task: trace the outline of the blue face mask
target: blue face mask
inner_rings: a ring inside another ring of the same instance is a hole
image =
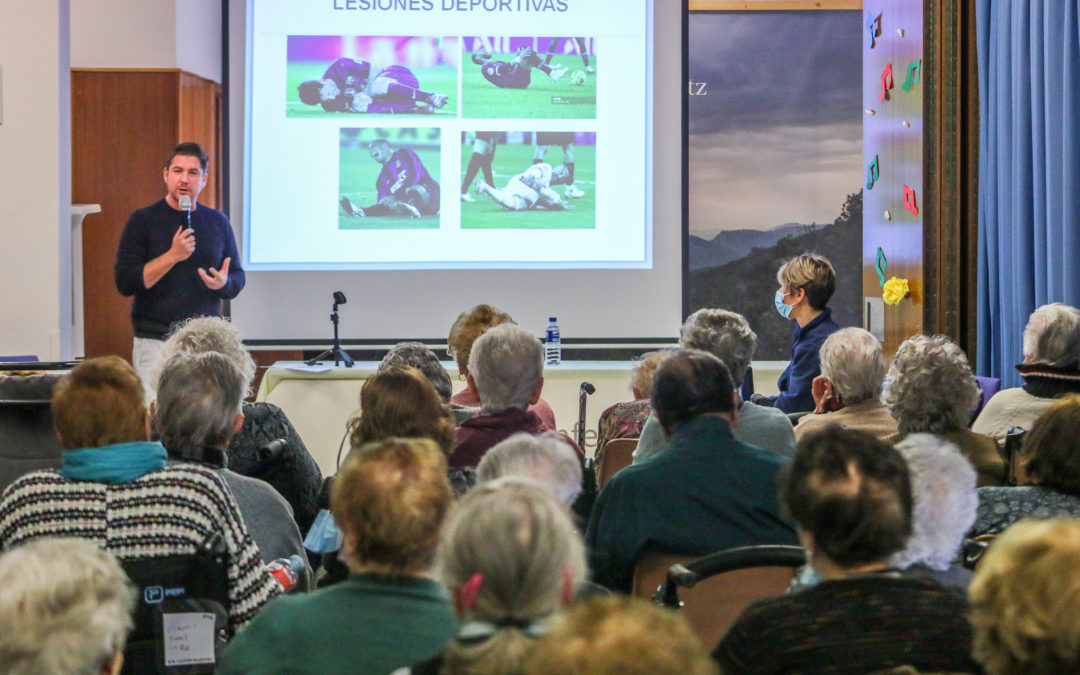
[[[777,311],[784,319],[789,319],[793,306],[794,305],[788,305],[784,303],[784,299],[788,294],[781,290],[777,290],[774,297],[774,303]]]

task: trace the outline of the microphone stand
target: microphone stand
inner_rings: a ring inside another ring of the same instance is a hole
[[[350,368],[354,366],[354,360],[342,349],[339,338],[339,326],[338,303],[336,300],[333,304],[332,313],[330,317],[333,324],[334,332],[332,347],[315,357],[306,361],[306,365],[313,366],[318,362],[324,360],[329,360],[330,356],[334,358],[334,365],[337,366],[339,362],[343,362],[345,366]]]

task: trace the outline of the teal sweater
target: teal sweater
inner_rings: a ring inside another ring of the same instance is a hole
[[[345,582],[307,594],[282,596],[267,606],[229,645],[217,672],[224,675],[245,673],[384,674],[420,661],[439,652],[456,633],[457,625],[446,588],[434,580],[412,577],[390,577],[368,574],[352,574]]]

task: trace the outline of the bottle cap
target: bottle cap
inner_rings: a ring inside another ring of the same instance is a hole
[[[555,323],[557,320],[557,318],[553,316],[548,318],[550,323]]]

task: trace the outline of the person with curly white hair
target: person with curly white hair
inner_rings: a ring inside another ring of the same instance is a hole
[[[48,673],[52,675],[115,675],[120,672],[125,644],[133,625],[131,613],[135,603],[135,590],[116,558],[89,541],[72,538],[42,538],[14,548],[0,556],[0,578],[4,579],[5,590],[0,596],[0,644],[0,671],[7,673]]]
[[[931,433],[955,444],[977,470],[979,486],[1002,485],[1005,480],[1006,467],[992,439],[969,430],[968,423],[979,399],[979,390],[963,350],[946,336],[915,335],[901,344],[885,379],[881,399],[897,422],[900,433],[884,440],[895,445],[911,433]]]
[[[910,575],[934,579],[943,585],[966,589],[973,575],[971,571],[955,563],[965,535],[975,522],[978,499],[975,470],[955,445],[934,435],[921,433],[910,435],[895,447],[908,464],[911,481],[913,500],[912,532],[904,549],[892,556],[892,564]]]
[[[1035,421],[1057,398],[1070,393],[1080,393],[1080,310],[1062,303],[1051,303],[1037,308],[1031,315],[1023,334],[1023,363],[1015,366],[1025,381],[1023,386],[1000,391],[987,402],[972,426],[972,430],[992,437],[999,445],[1003,445],[1010,426],[1030,430]]]

